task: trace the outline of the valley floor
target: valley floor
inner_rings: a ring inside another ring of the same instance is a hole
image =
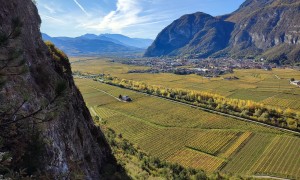
[[[300,146],[300,138],[290,133],[283,132],[275,129],[207,112],[181,104],[153,97],[143,94],[86,79],[76,79],[76,84],[80,89],[89,108],[93,116],[98,116],[102,122],[147,153],[151,155],[170,162],[177,163],[187,167],[203,169],[209,172],[222,171],[220,172],[238,174],[245,176],[272,176],[295,179],[300,178],[300,151],[298,147]],[[118,97],[120,94],[127,95],[133,99],[133,102],[127,103],[118,100],[112,96]]]
[[[93,58],[74,58],[70,60],[73,61],[72,66],[73,71],[79,71],[84,73],[99,74],[109,74],[113,77],[117,77],[121,79],[140,81],[153,85],[163,86],[170,88],[181,88],[185,89],[209,92],[221,95],[230,98],[242,99],[247,100],[251,100],[272,106],[277,106],[283,109],[288,108],[297,110],[300,109],[300,88],[290,84],[290,79],[293,78],[300,81],[300,72],[292,69],[274,69],[271,71],[266,71],[262,69],[248,69],[234,70],[234,73],[215,78],[205,78],[195,75],[178,75],[166,73],[159,74],[137,73],[127,73],[129,70],[146,69],[150,67],[131,66],[113,62],[109,59],[101,58]],[[225,80],[226,77],[234,77],[232,76],[238,77],[238,80]]]

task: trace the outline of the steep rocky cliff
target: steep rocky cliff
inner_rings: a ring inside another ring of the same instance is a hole
[[[225,50],[228,54],[240,57],[241,56],[254,56],[261,55],[267,59],[279,62],[280,61],[299,61],[300,47],[300,2],[296,0],[264,0],[260,1],[256,0],[248,0],[243,4],[241,5],[240,9],[232,14],[227,20],[236,23],[235,28],[231,35],[230,46]]]
[[[164,29],[158,36],[154,43],[150,46],[144,56],[178,55],[176,54],[198,54],[198,56],[208,56],[220,50],[225,48],[227,46],[230,34],[233,28],[233,23],[220,20],[211,16],[207,14],[201,13],[196,13],[183,16]]]
[[[182,55],[191,55],[200,57],[215,56],[250,57],[263,57],[279,63],[286,62],[300,61],[299,57],[300,51],[300,2],[297,0],[247,0],[241,5],[239,9],[231,14],[214,18],[205,18],[202,16],[199,21],[184,21],[184,16],[174,22],[160,33],[154,43],[148,49],[144,56]],[[195,41],[195,36],[190,36],[190,31],[182,27],[182,23],[187,27],[194,26],[198,27],[196,34],[199,41]],[[209,24],[213,19],[219,23],[209,26],[201,26],[201,24]],[[181,46],[174,46],[173,40],[181,42]],[[190,18],[199,14],[186,15]],[[181,36],[189,37],[183,39]],[[207,44],[211,45],[209,50]],[[179,37],[177,32],[181,32]],[[169,51],[164,51],[164,49]]]
[[[1,83],[0,98],[0,175],[23,171],[26,175],[37,174],[56,179],[72,179],[76,177],[80,179],[99,179],[106,173],[103,169],[107,163],[113,162],[111,151],[100,129],[94,125],[90,114],[80,93],[74,83],[68,58],[51,44],[47,47],[42,40],[39,28],[41,21],[36,8],[31,0],[0,0],[0,79]],[[3,158],[4,152],[9,152],[9,160]]]

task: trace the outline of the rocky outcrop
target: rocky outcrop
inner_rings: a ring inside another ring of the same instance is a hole
[[[232,14],[227,20],[236,23],[235,28],[231,36],[230,45],[226,50],[229,55],[241,57],[246,56],[254,57],[259,55],[270,60],[278,61],[287,61],[300,60],[296,55],[300,53],[299,49],[300,41],[300,19],[299,21],[300,13],[300,2],[296,0],[266,0],[260,1],[256,0],[252,1],[248,0],[243,4],[241,5],[240,9]]]
[[[71,73],[71,68],[67,58],[60,50],[54,51],[46,46],[42,40],[39,27],[41,22],[37,9],[31,0],[0,0],[0,79],[1,83],[0,96],[0,112],[1,116],[0,123],[0,133],[1,141],[0,152],[7,151],[12,155],[12,162],[10,168],[16,171],[24,167],[29,175],[39,170],[42,175],[56,179],[71,179],[75,177],[82,179],[101,179],[103,172],[103,167],[114,160],[109,147],[101,130],[93,124],[91,116],[79,91],[75,85]]]
[[[201,18],[200,21],[187,21],[184,27],[193,26],[198,26],[197,33],[199,32],[198,41],[193,41],[194,37],[190,35],[188,39],[180,37],[177,32],[184,34],[190,33],[181,25],[185,16],[174,22],[160,33],[154,43],[148,49],[144,56],[182,55],[202,57],[215,56],[250,57],[263,57],[271,61],[280,63],[287,62],[300,61],[299,57],[300,51],[300,17],[300,2],[296,0],[247,0],[241,5],[239,9],[231,14],[214,18],[218,20],[218,26],[201,26],[201,24],[206,24],[211,22],[213,17],[209,18]],[[174,46],[172,41],[165,37],[170,37],[170,39],[180,41],[182,46]],[[218,44],[214,46],[207,52],[207,44]],[[190,17],[197,16],[199,13],[186,16]],[[161,46],[161,39],[166,43]],[[207,39],[210,43],[205,43]],[[165,52],[163,49],[170,50]]]

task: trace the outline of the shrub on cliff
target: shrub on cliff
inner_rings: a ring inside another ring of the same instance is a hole
[[[48,41],[45,42],[45,43],[48,47],[49,52],[52,58],[58,66],[58,68],[56,68],[58,73],[61,74],[65,73],[69,75],[73,74],[72,73],[71,68],[68,57],[67,56],[64,52],[60,50],[56,47],[55,46],[52,42]]]

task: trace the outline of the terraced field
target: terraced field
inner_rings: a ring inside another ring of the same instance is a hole
[[[244,175],[271,175],[281,177],[290,177],[295,179],[300,178],[300,164],[299,138],[274,129],[210,113],[185,105],[180,104],[128,90],[104,84],[86,79],[76,79],[76,84],[80,89],[93,115],[99,116],[101,122],[105,122],[107,126],[113,129],[134,144],[147,153],[155,157],[185,166],[203,169],[209,172],[219,171]],[[119,96],[120,94],[124,95],[128,95],[134,100],[130,103],[121,102],[111,96]]]

